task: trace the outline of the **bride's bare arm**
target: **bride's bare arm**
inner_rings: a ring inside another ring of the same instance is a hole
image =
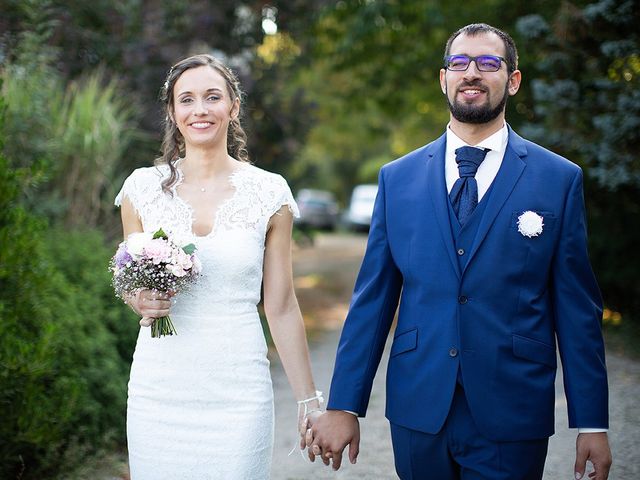
[[[271,218],[266,240],[263,280],[264,290],[264,307],[272,337],[282,362],[286,374],[297,401],[316,397],[316,388],[313,381],[308,348],[303,320],[294,290],[292,269],[291,240],[293,217],[287,206],[284,206]],[[316,411],[321,407],[316,399],[307,403],[307,409]]]
[[[121,217],[122,221],[124,238],[126,239],[131,233],[143,232],[143,227],[140,219],[133,205],[127,196],[123,197],[121,207]]]

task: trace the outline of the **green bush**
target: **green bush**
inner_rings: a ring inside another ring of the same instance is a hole
[[[8,168],[5,158],[0,157],[0,407],[4,419],[0,423],[0,478],[54,478],[62,468],[69,468],[89,454],[111,443],[124,441],[126,382],[137,325],[123,306],[116,301],[111,290],[107,265],[111,250],[104,245],[101,235],[95,231],[75,232],[47,229],[46,222],[29,213],[16,202],[20,190],[21,174]]]
[[[105,245],[104,234],[96,228],[111,211],[112,185],[117,166],[134,132],[129,130],[127,101],[117,94],[116,80],[110,82],[100,70],[68,86],[56,68],[58,53],[46,47],[51,34],[47,5],[32,1],[21,4],[28,9],[31,28],[21,34],[14,58],[0,68],[0,413],[0,478],[36,479],[66,477],[66,473],[97,451],[125,444],[126,383],[138,325],[132,315],[114,296],[107,267],[112,248]],[[63,222],[67,227],[81,225],[86,229],[61,228]]]

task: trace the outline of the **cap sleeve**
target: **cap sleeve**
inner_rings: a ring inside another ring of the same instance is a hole
[[[276,186],[274,198],[275,201],[272,207],[271,215],[277,212],[282,206],[286,205],[294,217],[299,218],[300,216],[299,209],[288,184],[282,176],[276,175]]]
[[[121,206],[125,197],[128,198],[137,213],[141,216],[145,209],[145,205],[153,202],[157,196],[162,193],[161,183],[162,177],[162,171],[155,167],[148,167],[134,170],[125,181],[120,191],[115,198],[114,203],[117,206]]]
[[[114,206],[121,207],[124,196],[131,198],[130,192],[132,189],[132,178],[133,174],[126,178],[122,187],[119,192],[116,196],[114,202]]]

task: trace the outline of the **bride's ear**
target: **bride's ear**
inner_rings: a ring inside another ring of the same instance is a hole
[[[240,110],[240,100],[237,98],[235,98],[232,105],[231,109],[229,113],[231,120],[236,120],[238,117]]]

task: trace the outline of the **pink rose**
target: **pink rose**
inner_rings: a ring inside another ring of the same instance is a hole
[[[167,264],[166,267],[167,271],[176,277],[184,277],[187,273],[183,268],[177,265],[173,264]]]
[[[172,252],[171,248],[165,240],[159,238],[149,241],[144,247],[144,254],[153,261],[154,264],[166,263],[170,261]]]
[[[181,249],[174,251],[174,254],[171,260],[171,263],[185,270],[189,270],[193,265],[191,261],[190,255],[187,254]]]

